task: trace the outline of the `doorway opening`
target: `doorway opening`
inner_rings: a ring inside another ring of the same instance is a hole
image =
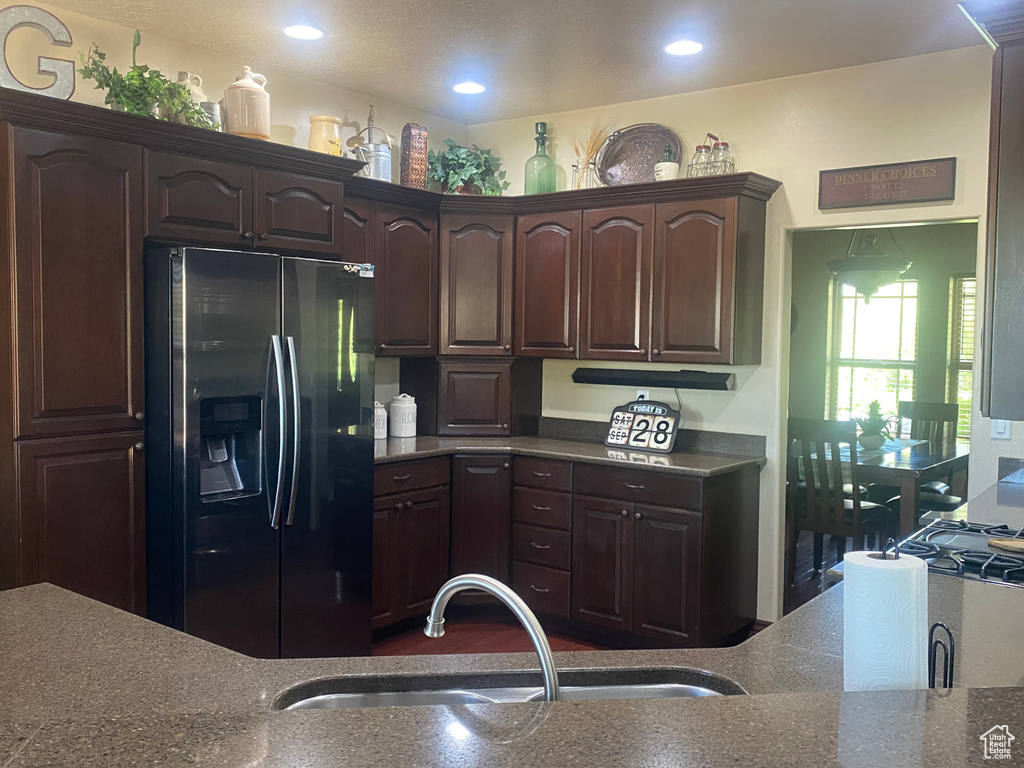
[[[931,441],[939,451],[967,453],[970,437],[976,294],[977,222],[956,222],[855,229],[806,230],[793,232],[791,347],[789,374],[789,418],[848,422],[867,419],[874,408],[884,425],[885,443],[866,456],[894,451],[911,443],[921,447],[925,441],[910,441],[909,403],[956,404],[941,409],[947,415],[955,410],[955,419],[941,432],[948,437]],[[824,572],[849,548],[863,548],[864,542],[813,530],[802,501],[807,482],[802,461],[787,467],[785,613],[795,609],[820,591]],[[888,268],[871,276],[843,271],[850,264],[838,260],[861,257],[865,241],[889,258]],[[877,499],[884,507],[886,485],[858,479],[858,497]],[[901,520],[898,501],[891,504],[894,530]],[[963,472],[958,490],[965,493]],[[874,514],[889,515],[887,509],[877,509]],[[866,431],[858,425],[857,432],[866,438]],[[864,439],[858,449],[865,456]]]

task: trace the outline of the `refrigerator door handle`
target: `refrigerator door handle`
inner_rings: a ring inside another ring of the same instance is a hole
[[[293,440],[293,451],[291,485],[289,497],[289,504],[285,524],[292,525],[294,521],[294,516],[297,497],[300,453],[301,443],[301,402],[299,386],[298,364],[294,337],[288,336],[287,341],[290,363],[293,400],[292,418]]]
[[[285,455],[286,451],[285,440],[287,425],[287,415],[285,405],[286,396],[282,347],[280,335],[271,335],[271,346],[277,381],[279,412],[278,456],[277,481],[274,494],[274,498],[270,513],[270,526],[275,529],[279,528],[281,519],[281,507],[284,495]]]

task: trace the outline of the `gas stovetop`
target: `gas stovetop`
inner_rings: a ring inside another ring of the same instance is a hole
[[[973,579],[990,581],[1024,588],[1024,553],[1016,554],[991,547],[988,541],[993,538],[1017,539],[1024,540],[1024,528],[1014,529],[1004,525],[986,525],[962,521],[934,520],[921,530],[900,544],[900,552],[922,558],[928,564],[929,570]]]

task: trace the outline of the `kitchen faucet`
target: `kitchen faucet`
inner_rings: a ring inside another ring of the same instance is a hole
[[[497,598],[507,606],[519,620],[530,636],[539,659],[544,681],[545,697],[547,701],[559,701],[559,685],[557,672],[548,640],[534,613],[516,593],[507,586],[494,578],[477,574],[465,574],[451,579],[442,586],[435,597],[428,617],[424,633],[429,638],[441,638],[444,634],[444,611],[450,599],[459,592],[469,589],[479,589]]]

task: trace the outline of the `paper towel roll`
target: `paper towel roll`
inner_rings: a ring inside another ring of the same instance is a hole
[[[922,559],[907,555],[884,558],[878,553],[854,551],[844,556],[844,689],[849,691],[927,688],[927,565]]]

